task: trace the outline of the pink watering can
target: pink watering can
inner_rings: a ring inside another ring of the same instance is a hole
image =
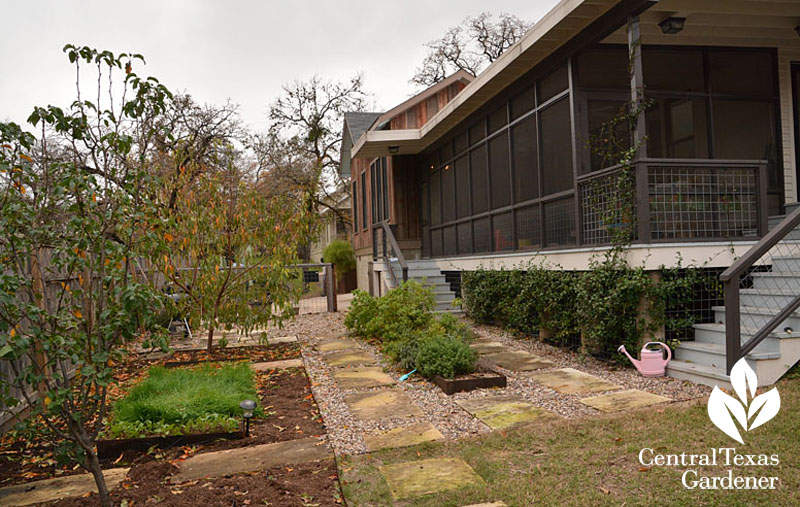
[[[634,359],[626,350],[624,344],[618,348],[618,352],[624,353],[632,362],[638,371],[645,377],[657,377],[664,376],[666,367],[671,358],[671,350],[667,345],[661,342],[647,342],[641,350],[641,360]],[[657,345],[663,348],[667,353],[667,359],[663,358],[663,350],[654,350],[647,347],[651,345]]]

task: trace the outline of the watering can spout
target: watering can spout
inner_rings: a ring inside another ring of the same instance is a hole
[[[637,370],[642,371],[640,361],[632,357],[627,351],[624,345],[621,345],[618,349],[617,351],[622,353],[626,355],[636,368]]]

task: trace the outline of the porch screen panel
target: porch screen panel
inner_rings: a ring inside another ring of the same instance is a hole
[[[383,187],[381,165],[381,159],[377,159],[373,164],[373,174],[375,178],[375,184],[373,196],[373,208],[375,211],[373,218],[373,224],[383,220],[383,211],[382,198],[383,192],[382,185]]]
[[[431,256],[435,257],[442,256],[443,252],[442,235],[442,229],[435,229],[431,231]]]
[[[358,203],[357,182],[354,181],[352,184],[352,191],[351,195],[352,205],[352,221],[355,231],[357,231],[359,222],[358,219]]]
[[[643,78],[649,91],[703,92],[705,88],[705,77],[703,61],[703,54],[701,50],[685,48],[676,49],[648,48],[643,51],[646,55],[642,58]]]
[[[574,244],[576,240],[574,214],[574,203],[572,198],[568,198],[550,202],[544,204],[545,242],[546,246],[564,246]]]
[[[458,223],[457,227],[458,249],[458,254],[467,254],[472,253],[473,249],[472,244],[472,225],[470,221]]]
[[[442,222],[446,223],[454,221],[456,216],[455,176],[454,178],[455,171],[451,164],[446,164],[441,171],[442,177]]]
[[[470,154],[471,176],[471,183],[473,203],[472,212],[474,214],[480,213],[488,211],[488,188],[486,160],[486,145],[482,144],[477,148],[472,150]]]
[[[710,92],[716,94],[768,97],[773,97],[775,93],[773,58],[771,52],[759,51],[735,50],[713,50],[708,52]]]
[[[539,204],[516,210],[517,244],[520,250],[536,248],[539,247],[541,242],[540,219],[540,209]]]
[[[490,221],[489,217],[485,217],[473,221],[473,235],[474,253],[480,253],[489,252],[491,248],[491,240]]]
[[[383,214],[383,220],[389,220],[389,212],[388,183],[387,176],[388,170],[387,166],[388,162],[386,156],[381,159],[382,172],[383,190],[382,194]]]
[[[455,160],[454,167],[456,183],[456,191],[455,196],[457,212],[457,218],[464,218],[470,216],[470,184],[469,163],[466,155]]]
[[[568,69],[566,65],[563,65],[539,81],[537,86],[538,94],[538,103],[543,103],[562,92],[568,88]]]
[[[506,251],[514,249],[512,222],[512,215],[511,212],[493,216],[492,221],[492,229],[493,233],[492,238],[493,243],[492,248],[493,251]]]
[[[512,156],[514,171],[516,198],[516,202],[525,202],[539,197],[539,182],[537,146],[537,132],[536,117],[532,115],[526,118],[512,128]]]
[[[441,224],[441,171],[437,170],[430,175],[430,193],[431,221],[431,225],[434,226]]]
[[[510,100],[510,109],[511,119],[514,120],[522,116],[534,108],[535,106],[534,88],[530,87],[521,92]]]
[[[450,226],[442,229],[443,237],[443,254],[446,256],[456,255],[458,252],[456,238],[456,226]]]
[[[646,113],[646,125],[648,136],[647,140],[648,156],[656,158],[709,158],[708,140],[709,136],[706,100],[694,98],[672,98],[651,98],[651,107]]]
[[[491,181],[491,203],[492,209],[496,209],[505,207],[511,204],[511,177],[509,163],[509,153],[508,136],[507,131],[492,138],[489,142],[490,175]]]
[[[375,164],[374,163],[370,165],[370,184],[371,190],[370,194],[371,208],[371,221],[374,225],[378,221],[377,214],[377,210],[376,187],[377,183],[376,178]]]
[[[571,123],[569,100],[562,100],[546,108],[540,113],[541,121],[542,177],[543,181],[543,194],[546,195],[572,189],[574,185],[572,158]]]

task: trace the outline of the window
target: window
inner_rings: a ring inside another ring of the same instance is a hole
[[[543,195],[555,193],[573,188],[572,145],[570,107],[568,100],[561,100],[540,112],[541,122],[542,176],[543,182]]]
[[[522,121],[512,128],[512,153],[513,159],[516,196],[516,202],[523,202],[539,197],[539,182],[537,148],[537,139],[536,116],[530,116]]]
[[[352,222],[356,231],[358,230],[358,203],[357,182],[354,181],[352,184]]]
[[[473,203],[473,214],[481,213],[488,210],[488,187],[486,161],[486,145],[482,144],[477,148],[472,150],[470,154],[471,176],[471,183]]]
[[[361,194],[362,204],[361,208],[362,212],[362,226],[363,230],[366,230],[368,225],[367,216],[367,204],[366,181],[366,170],[361,175]]]
[[[378,222],[377,215],[377,210],[376,187],[376,174],[374,161],[370,166],[370,180],[371,190],[370,194],[371,212],[371,223],[374,224]]]
[[[652,100],[652,105],[646,113],[647,142],[648,156],[662,158],[705,158],[709,157],[706,99],[676,98],[658,98]]]
[[[491,197],[492,209],[496,209],[507,206],[511,204],[511,182],[509,160],[508,133],[504,132],[489,141],[490,167],[491,189]]]
[[[388,167],[387,169],[388,162],[386,157],[381,158],[382,171],[383,191],[382,195],[383,209],[383,219],[388,221],[390,219],[389,210],[389,206],[388,189],[389,185],[387,177]]]
[[[373,195],[373,208],[376,212],[373,217],[373,222],[375,223],[383,220],[383,213],[382,198],[383,192],[382,185],[383,187],[381,164],[381,159],[377,159],[373,165],[376,183],[375,184],[375,192]]]

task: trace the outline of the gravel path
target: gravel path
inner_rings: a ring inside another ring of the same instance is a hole
[[[337,455],[366,453],[364,433],[409,425],[416,422],[428,421],[450,440],[488,432],[489,428],[456,404],[456,400],[479,398],[498,394],[498,390],[484,389],[448,396],[432,383],[416,377],[397,385],[423,412],[423,416],[401,417],[377,421],[361,421],[353,416],[344,401],[346,394],[380,389],[341,390],[331,376],[331,370],[316,347],[317,343],[345,335],[342,313],[303,315],[279,329],[269,329],[270,337],[293,335],[298,336],[307,371],[312,383],[312,390],[325,422],[329,439]],[[530,339],[517,339],[510,333],[495,326],[473,326],[476,338],[503,343],[513,349],[525,350],[554,362],[557,368],[571,367],[607,380],[626,389],[637,389],[665,396],[677,402],[705,396],[710,392],[709,388],[670,378],[644,378],[634,368],[620,368]],[[508,385],[501,393],[518,395],[535,405],[567,418],[574,418],[596,415],[598,411],[579,402],[581,398],[602,394],[582,395],[560,394],[532,380],[531,375],[545,370],[529,372],[515,372],[500,370],[507,375]],[[377,363],[396,381],[403,372],[394,371],[373,346],[357,339],[362,351],[375,357]]]

